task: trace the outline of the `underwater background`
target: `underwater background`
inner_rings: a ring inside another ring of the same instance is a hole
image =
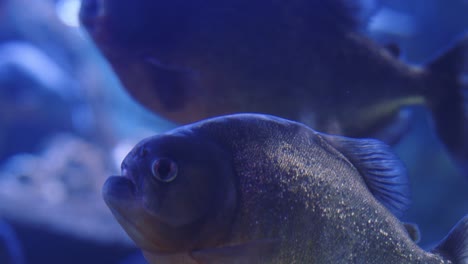
[[[0,263],[136,263],[145,263],[138,250],[114,219],[101,198],[101,187],[107,177],[120,173],[120,163],[131,147],[142,138],[169,130],[176,125],[149,112],[135,102],[124,90],[108,64],[79,25],[78,18],[79,0],[5,0],[0,2]],[[468,176],[459,172],[435,134],[427,109],[412,106],[414,117],[410,130],[394,149],[407,166],[411,181],[412,203],[403,220],[417,224],[421,231],[421,247],[431,247],[446,235],[453,225],[468,212]],[[381,0],[371,4],[378,5],[378,10],[368,24],[365,34],[382,45],[395,44],[400,48],[402,60],[411,64],[423,64],[468,31],[468,0]]]

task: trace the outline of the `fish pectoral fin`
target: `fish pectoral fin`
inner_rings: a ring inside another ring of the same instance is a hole
[[[401,216],[404,211],[408,208],[410,200],[409,195],[409,181],[405,166],[393,152],[388,145],[378,140],[372,139],[357,139],[318,133],[319,137],[333,147],[338,153],[342,155],[355,167],[362,177],[366,185],[375,198],[396,216]]]
[[[267,239],[263,240],[258,240],[238,245],[217,248],[213,248],[193,251],[191,255],[199,264],[216,264],[220,263],[227,264],[231,264],[240,263],[245,264],[264,263],[272,260],[279,251],[280,245],[280,241],[276,239]]]

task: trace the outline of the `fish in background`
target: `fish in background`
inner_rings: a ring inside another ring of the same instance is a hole
[[[424,105],[431,110],[437,133],[452,155],[463,166],[468,167],[468,138],[466,100],[462,95],[466,89],[460,79],[466,68],[468,39],[463,37],[422,66],[409,65],[398,59],[392,46],[388,49],[378,45],[362,33],[370,16],[371,12],[359,0],[347,1],[342,0],[246,1],[207,1],[101,0],[84,0],[81,7],[80,21],[112,66],[128,92],[140,103],[159,115],[178,123],[187,123],[210,117],[231,113],[246,112],[266,113],[298,121],[324,132],[354,137],[376,137],[390,143],[396,142],[405,134],[411,122],[410,115],[402,111],[405,106]]]
[[[0,263],[5,264],[26,264],[22,250],[21,244],[11,226],[5,221],[0,219]]]
[[[103,188],[103,197],[117,220],[151,263],[244,263],[468,263],[468,216],[464,217],[443,241],[431,251],[425,251],[416,245],[417,235],[414,227],[401,222],[397,219],[409,205],[408,179],[403,165],[386,144],[374,139],[355,139],[319,133],[299,123],[272,116],[253,114],[238,114],[205,120],[145,139],[138,143],[122,162],[122,176],[109,177]]]

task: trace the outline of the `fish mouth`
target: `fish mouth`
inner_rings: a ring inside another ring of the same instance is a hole
[[[134,183],[130,178],[122,176],[110,176],[105,182],[102,188],[102,195],[104,200],[109,207],[119,209],[117,208],[126,207],[130,204],[134,203],[136,199],[136,187]]]

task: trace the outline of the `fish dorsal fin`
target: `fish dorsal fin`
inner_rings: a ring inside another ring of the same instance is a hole
[[[465,215],[453,228],[449,233],[433,251],[434,253],[439,254],[449,259],[456,264],[468,264],[468,215]]]
[[[319,135],[323,138],[344,156],[359,172],[368,188],[375,198],[380,202],[395,215],[399,217],[408,207],[410,202],[409,193],[409,182],[405,167],[401,160],[393,153],[389,146],[379,140],[371,139],[356,139],[339,136],[329,135],[320,133]]]

